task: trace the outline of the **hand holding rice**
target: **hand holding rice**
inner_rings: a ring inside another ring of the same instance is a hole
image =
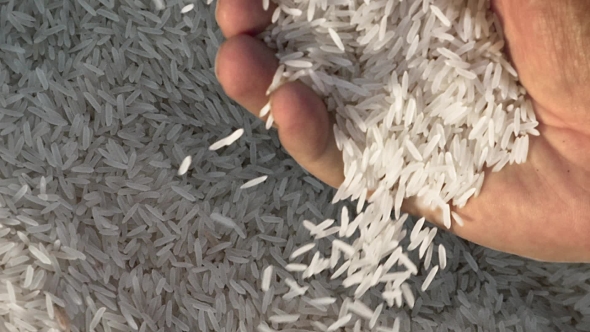
[[[565,42],[576,38],[580,26],[588,25],[582,16],[566,22],[567,17],[587,11],[582,4],[553,5],[548,3],[529,4],[498,1],[492,3],[494,12],[487,1],[377,1],[336,4],[324,1],[280,1],[265,12],[257,0],[236,2],[223,0],[218,3],[218,21],[228,40],[219,51],[217,67],[218,76],[227,93],[255,114],[269,104],[283,145],[302,166],[325,182],[339,188],[336,199],[357,198],[362,209],[369,190],[376,191],[368,203],[379,205],[381,210],[425,215],[429,221],[442,225],[453,220],[452,231],[463,237],[489,247],[543,260],[576,261],[588,259],[587,244],[571,224],[557,230],[546,225],[567,215],[586,215],[583,195],[575,194],[573,189],[589,181],[583,177],[586,157],[573,152],[590,144],[583,136],[588,127],[581,112],[590,104],[582,91],[587,91],[587,67],[578,72],[568,63],[556,62],[556,58],[570,58],[572,63],[585,59],[584,49],[589,46]],[[533,28],[556,10],[552,6],[559,6],[564,13],[548,31]],[[557,189],[567,198],[566,206],[558,205],[552,192]],[[505,39],[510,46],[512,64],[504,57]],[[572,47],[566,51],[551,44],[553,39]],[[273,50],[250,36],[259,35]],[[527,13],[528,20],[521,20],[518,13]],[[565,86],[578,87],[567,92]],[[556,230],[563,236],[554,238]],[[573,130],[564,132],[562,125]]]

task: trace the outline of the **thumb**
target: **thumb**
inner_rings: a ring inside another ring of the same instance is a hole
[[[279,139],[284,147],[295,160],[305,169],[330,186],[337,187],[344,181],[344,167],[341,153],[338,149],[335,140],[331,122],[326,108],[320,97],[310,88],[300,82],[292,82],[284,84],[271,94],[270,98],[271,106],[271,111],[278,128]]]

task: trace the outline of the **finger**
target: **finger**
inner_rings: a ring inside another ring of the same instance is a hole
[[[292,157],[304,168],[323,182],[333,187],[338,187],[344,180],[344,168],[342,154],[338,149],[335,140],[331,122],[326,108],[320,97],[310,88],[299,82],[291,82],[283,85],[271,94],[271,112],[277,124],[280,141]]]
[[[269,10],[264,10],[262,6],[262,1],[258,0],[218,0],[216,10],[216,18],[222,32],[226,38],[230,38],[239,34],[243,34],[256,35],[262,32],[271,22],[271,18],[274,11],[275,5],[271,3]]]
[[[258,116],[261,109],[268,101],[266,92],[278,67],[278,61],[273,52],[269,49],[260,41],[248,35],[238,35],[227,40],[219,49],[216,61],[216,74],[218,79],[226,94],[256,116]]]
[[[344,178],[342,156],[335,143],[333,133],[326,109],[321,99],[312,90],[301,83],[286,83],[271,95],[272,105],[271,112],[279,129],[279,136],[284,147],[300,165],[322,181],[334,187],[340,186]],[[278,66],[278,61],[273,52],[257,39],[246,35],[239,35],[231,38],[222,45],[218,53],[216,64],[216,74],[226,94],[258,117],[260,109],[269,101],[266,92]]]

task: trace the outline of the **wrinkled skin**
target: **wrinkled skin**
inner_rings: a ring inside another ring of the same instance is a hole
[[[464,238],[487,247],[539,260],[563,262],[590,262],[590,0],[496,0],[491,4],[503,23],[510,57],[534,103],[541,137],[531,137],[528,160],[524,165],[509,165],[499,172],[487,174],[480,196],[470,200],[464,208],[456,210],[465,222],[464,227],[454,226],[451,231]],[[261,42],[252,37],[262,31],[270,22],[272,10],[263,11],[259,0],[217,0],[217,20],[227,40],[219,50],[216,66],[217,76],[227,94],[255,115],[268,100],[265,92],[278,65],[273,53]],[[341,154],[335,146],[329,117],[321,99],[309,88],[298,82],[284,85],[271,95],[272,111],[280,139],[285,148],[301,166],[329,185],[337,187],[344,180]],[[413,214],[426,216],[433,223],[440,223],[438,212],[418,209],[411,199],[404,203],[404,210]]]

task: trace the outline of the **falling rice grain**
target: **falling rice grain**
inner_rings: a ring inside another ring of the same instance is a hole
[[[447,262],[446,248],[445,248],[443,244],[439,244],[438,249],[439,265],[441,269],[445,269]]]
[[[317,245],[314,243],[310,243],[305,245],[304,245],[293,251],[290,257],[291,259],[295,259],[295,258],[300,256],[314,248]]]
[[[289,263],[291,264],[287,264],[285,267],[286,270],[292,272],[301,272],[305,271],[308,267],[308,266],[304,264],[294,263]]]
[[[232,144],[242,136],[244,132],[244,129],[240,128],[241,129],[238,129],[228,136],[212,144],[209,148],[209,150],[214,151],[225,146],[228,146]]]
[[[245,189],[253,187],[259,184],[264,182],[269,177],[265,175],[266,176],[261,176],[248,181],[241,186],[240,185],[240,189]]]
[[[185,175],[188,170],[192,162],[192,160],[191,156],[186,156],[181,163],[179,167],[178,172],[177,174],[180,176]]]
[[[270,112],[271,108],[270,101],[260,110],[259,115],[259,117],[262,118],[266,116]]]
[[[319,298],[311,299],[309,302],[310,304],[317,305],[321,306],[328,305],[332,304],[336,302],[336,298],[330,297],[322,297],[324,298]]]
[[[181,9],[181,13],[184,14],[189,12],[193,10],[194,8],[194,4],[190,4],[185,6]]]
[[[437,265],[432,268],[425,279],[421,287],[421,289],[423,292],[427,290],[433,280],[439,269],[439,266]]]

